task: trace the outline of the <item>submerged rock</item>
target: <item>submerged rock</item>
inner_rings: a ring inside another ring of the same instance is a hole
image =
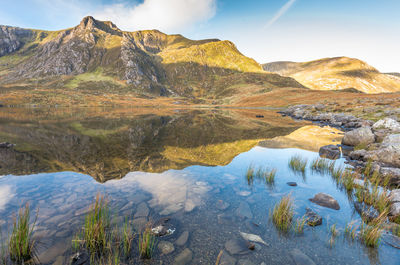
[[[176,258],[175,256],[174,265],[184,265],[189,264],[192,259],[193,254],[191,250],[187,248],[186,247]]]
[[[237,263],[237,265],[254,265],[256,264],[251,261],[247,259],[240,259]]]
[[[237,239],[232,239],[226,242],[225,245],[225,249],[232,255],[244,255],[250,253],[250,250],[254,250],[255,249],[255,245],[243,239],[241,239],[235,238]]]
[[[391,234],[386,233],[382,235],[383,241],[387,244],[395,248],[400,249],[400,238]]]
[[[287,182],[287,185],[294,187],[298,185],[297,184],[296,182]]]
[[[253,217],[252,211],[251,210],[249,204],[245,202],[241,202],[239,206],[236,211],[236,215],[241,218],[247,218],[252,219]]]
[[[319,153],[320,157],[326,158],[334,160],[340,158],[341,153],[339,147],[335,145],[326,145],[328,146],[323,146],[319,149]]]
[[[313,198],[309,199],[312,202],[324,207],[330,208],[335,210],[339,210],[340,208],[340,206],[338,202],[331,196],[327,194],[323,193],[317,193]]]
[[[134,216],[134,218],[145,217],[147,217],[149,213],[149,209],[146,203],[144,202],[143,202],[139,204],[137,208],[136,212]]]
[[[294,250],[290,251],[290,255],[295,263],[297,265],[315,265],[315,264],[308,256],[303,253],[298,249],[292,249]]]
[[[176,245],[181,246],[185,245],[189,237],[189,233],[188,231],[184,231],[179,237],[176,241],[176,243],[175,241]]]
[[[351,131],[345,133],[345,134],[342,140],[342,144],[350,146],[356,146],[360,144],[370,144],[375,142],[375,136],[372,131],[370,127],[360,127],[362,128],[355,129]]]
[[[231,256],[225,251],[223,251],[221,256],[220,257],[219,263],[215,265],[235,265],[236,263],[236,259]]]
[[[173,252],[175,249],[173,244],[167,241],[160,241],[158,244],[158,248],[162,254],[167,255]]]
[[[250,234],[242,232],[240,232],[241,237],[246,240],[248,241],[260,243],[268,246],[268,244],[259,236],[254,234]]]
[[[309,208],[306,208],[306,212],[305,217],[309,226],[317,226],[322,224],[322,217],[313,211]]]
[[[154,234],[155,235],[161,237],[161,236],[165,236],[173,234],[175,232],[175,228],[172,228],[170,224],[168,223],[170,220],[169,216],[158,220],[153,226],[152,231]]]

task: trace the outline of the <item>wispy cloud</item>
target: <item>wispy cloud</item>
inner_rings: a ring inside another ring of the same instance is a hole
[[[216,0],[144,0],[144,2],[139,4],[126,3],[122,4],[114,4],[103,7],[93,15],[100,20],[111,20],[119,27],[125,30],[158,29],[165,31],[177,31],[191,26],[196,23],[206,21],[215,15],[216,9]]]
[[[271,18],[265,26],[265,29],[270,27],[271,26],[281,17],[289,10],[296,1],[297,0],[289,0],[285,5],[281,7],[279,11],[275,14],[273,18]]]

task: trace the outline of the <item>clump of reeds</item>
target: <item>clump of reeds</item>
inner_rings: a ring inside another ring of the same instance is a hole
[[[349,170],[345,170],[342,174],[340,180],[341,185],[342,183],[343,188],[347,191],[352,193],[353,190],[355,186],[354,179],[355,181],[355,177],[354,172],[353,172]]]
[[[382,228],[382,224],[385,218],[387,217],[383,214],[380,215],[380,216],[368,224],[366,224],[363,220],[360,227],[360,237],[362,241],[366,246],[373,247],[377,247],[379,244],[383,229]]]
[[[249,165],[246,171],[246,174],[245,174],[248,184],[248,185],[252,185],[254,181],[255,173],[255,169],[253,165]]]
[[[133,228],[129,225],[129,221],[126,217],[125,221],[122,234],[122,245],[125,256],[129,256],[132,246],[134,235],[132,229]]]
[[[272,219],[277,228],[284,232],[288,232],[291,226],[294,213],[293,205],[293,201],[290,194],[286,196],[282,197],[282,198],[279,203],[277,203],[274,207],[272,214]]]
[[[355,240],[357,233],[357,226],[356,226],[354,221],[351,221],[351,222],[347,224],[344,230],[344,235],[348,237],[346,238],[352,239],[350,240]]]
[[[302,172],[304,175],[308,160],[305,158],[303,158],[299,155],[295,155],[291,157],[289,161],[289,168],[296,172]]]
[[[31,214],[28,202],[25,206],[20,208],[18,215],[13,222],[13,227],[8,243],[8,253],[11,260],[20,263],[33,263],[37,259],[36,252],[36,242],[33,237],[33,234],[37,218],[37,214],[32,224],[30,224],[30,216]]]
[[[333,246],[335,242],[335,240],[338,234],[338,231],[336,227],[336,224],[335,224],[331,226],[329,230],[330,232],[330,236],[331,234],[329,241],[330,245]]]
[[[310,166],[312,170],[321,173],[327,173],[331,172],[334,168],[335,164],[335,161],[330,161],[327,159],[317,157],[319,158],[314,159],[311,164]]]
[[[155,245],[155,236],[150,227],[146,227],[144,231],[140,234],[139,241],[139,249],[140,257],[144,259],[149,259],[152,257]]]
[[[363,172],[366,177],[370,177],[370,176],[372,169],[372,161],[373,160],[369,159],[366,164],[364,171],[365,172]]]
[[[294,226],[294,230],[295,234],[303,234],[304,230],[304,227],[307,221],[307,218],[303,217],[302,218],[298,218],[295,223]]]

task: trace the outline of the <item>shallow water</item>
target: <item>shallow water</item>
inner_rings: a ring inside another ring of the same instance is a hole
[[[12,218],[23,203],[29,202],[33,210],[39,209],[37,227],[35,235],[39,242],[39,258],[43,264],[66,264],[71,255],[71,241],[73,236],[82,226],[85,213],[98,192],[108,195],[115,222],[122,222],[124,217],[129,216],[138,230],[145,222],[169,216],[175,233],[157,240],[175,243],[175,252],[162,256],[157,248],[154,258],[146,264],[174,264],[174,258],[187,247],[194,253],[190,264],[215,264],[219,252],[225,249],[225,242],[240,237],[239,231],[259,235],[268,245],[257,244],[255,250],[243,255],[231,255],[241,264],[261,264],[295,264],[292,254],[294,249],[298,249],[318,264],[400,264],[399,250],[382,242],[378,249],[365,248],[360,242],[345,239],[343,230],[347,222],[360,219],[345,192],[338,189],[334,181],[328,176],[307,170],[305,176],[292,172],[288,167],[288,161],[292,155],[299,154],[311,160],[318,157],[318,153],[295,148],[275,149],[256,146],[259,140],[289,134],[303,125],[264,110],[264,119],[255,119],[253,113],[239,112],[180,111],[164,115],[148,113],[138,115],[109,111],[100,114],[56,116],[44,120],[41,113],[35,113],[26,121],[23,115],[6,114],[1,123],[2,133],[0,141],[14,142],[22,148],[16,152],[2,150],[2,157],[7,159],[8,169],[3,164],[1,169],[4,176],[0,178],[0,223],[3,232],[9,228]],[[269,213],[282,196],[291,194],[295,202],[295,218],[304,216],[306,207],[310,207],[323,217],[323,225],[313,228],[307,227],[303,235],[285,234],[278,232],[269,218]],[[250,186],[244,176],[249,165],[277,168],[276,183],[272,187],[256,180]],[[338,211],[318,206],[307,200],[319,192],[329,193],[341,204]],[[332,246],[329,242],[328,227],[337,224],[340,233]],[[181,247],[175,242],[184,231],[189,231],[189,239]],[[229,204],[227,209],[219,210],[215,204],[220,200]],[[138,205],[150,209],[143,214],[137,215]],[[297,181],[298,187],[287,186],[288,181]],[[345,160],[339,159],[336,165],[343,165]]]

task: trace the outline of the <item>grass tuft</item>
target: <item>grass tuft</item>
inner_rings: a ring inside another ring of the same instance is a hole
[[[297,219],[294,225],[294,230],[295,234],[303,234],[304,232],[304,228],[307,221],[307,218],[303,217],[301,218],[297,218]]]
[[[327,159],[318,157],[312,161],[310,168],[311,166],[312,171],[314,171],[325,174],[333,171],[335,163],[335,161],[330,161]]]
[[[150,259],[152,256],[154,251],[155,245],[155,236],[150,227],[146,227],[144,231],[140,234],[139,241],[139,249],[140,257],[143,259]]]
[[[25,206],[20,208],[17,218],[14,219],[13,224],[13,228],[9,240],[8,245],[8,249],[9,255],[11,260],[20,263],[27,263],[33,262],[37,259],[36,252],[36,242],[33,238],[33,233],[38,215],[37,213],[34,222],[30,225],[30,208],[28,202]]]
[[[272,214],[272,219],[277,228],[284,232],[288,232],[291,226],[294,213],[293,205],[293,201],[290,194],[286,196],[282,197],[282,198],[279,203],[277,203],[274,207]]]
[[[300,172],[303,174],[305,173],[305,169],[307,165],[308,160],[305,158],[303,158],[299,155],[295,155],[291,157],[289,161],[289,168],[296,172]]]

